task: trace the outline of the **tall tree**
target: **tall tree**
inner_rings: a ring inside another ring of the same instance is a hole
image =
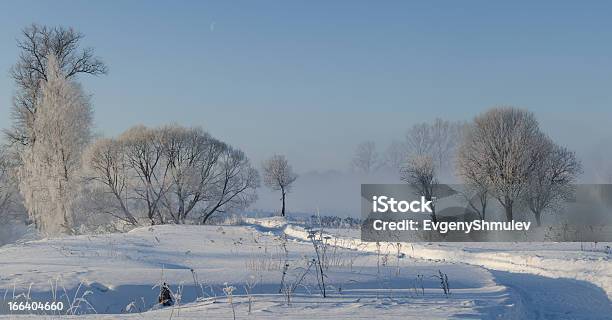
[[[297,179],[298,175],[294,173],[285,156],[279,155],[275,155],[263,162],[263,174],[264,184],[275,191],[281,191],[281,199],[282,203],[281,216],[285,217],[286,201],[286,195],[291,189],[293,182]]]
[[[22,37],[16,42],[20,52],[18,61],[11,69],[10,74],[16,85],[12,114],[13,120],[12,129],[5,131],[8,141],[14,145],[29,146],[37,140],[34,128],[37,116],[37,108],[42,84],[49,79],[48,56],[55,56],[58,71],[65,79],[71,79],[81,74],[99,75],[107,73],[107,67],[100,59],[95,56],[92,48],[80,49],[80,43],[84,36],[80,33],[71,28],[59,27],[50,27],[33,24],[22,30]]]
[[[46,59],[46,80],[41,85],[40,96],[36,101],[37,118],[32,127],[32,133],[37,137],[37,141],[23,153],[22,159],[23,163],[20,169],[20,189],[24,197],[26,207],[32,219],[36,222],[39,229],[47,233],[71,232],[74,220],[73,201],[79,186],[79,172],[81,168],[82,151],[91,138],[92,111],[88,96],[84,94],[80,86],[65,77],[54,55],[50,54]]]

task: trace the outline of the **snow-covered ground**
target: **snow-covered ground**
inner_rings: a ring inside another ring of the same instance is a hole
[[[412,243],[403,245],[401,252],[411,257],[416,258],[461,263],[482,266],[490,269],[518,273],[528,273],[556,278],[567,278],[587,281],[601,288],[612,298],[612,268],[610,243],[497,243],[477,242],[469,243],[447,242],[437,243]],[[333,244],[346,248],[353,248],[366,251],[374,252],[378,250],[375,243],[362,242],[358,240],[359,236],[359,230],[330,230],[326,232],[332,237]],[[287,226],[284,231],[291,236],[306,239],[308,234],[303,228],[292,226]],[[388,246],[394,244],[383,244],[383,251]]]
[[[315,253],[305,230],[301,226],[288,225],[281,219],[253,219],[243,226],[160,226],[139,228],[127,233],[91,236],[74,236],[32,241],[0,247],[0,308],[1,318],[30,318],[35,316],[9,314],[7,301],[63,301],[67,309],[91,319],[233,319],[232,304],[237,319],[254,318],[320,319],[365,318],[444,319],[449,318],[522,319],[529,318],[556,319],[612,319],[609,254],[591,244],[581,250],[580,244],[447,244],[385,244],[363,243],[358,240],[358,231],[329,229],[327,241],[326,298],[321,297],[315,271],[308,266]],[[306,273],[289,304],[279,290],[285,262],[285,245],[289,256],[285,283],[291,285]],[[180,301],[171,307],[156,307],[161,282],[167,282]],[[448,276],[451,294],[445,295],[436,276],[440,271]],[[223,289],[231,286],[235,287],[230,301]],[[51,312],[42,318],[59,318]]]

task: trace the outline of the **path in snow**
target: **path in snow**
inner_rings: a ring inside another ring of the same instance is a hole
[[[514,293],[516,304],[526,312],[529,318],[542,319],[612,319],[612,305],[609,298],[612,292],[607,292],[592,283],[612,289],[612,265],[607,258],[583,259],[567,258],[568,253],[561,251],[551,257],[549,252],[546,256],[539,252],[513,252],[505,248],[495,249],[495,245],[502,247],[515,246],[511,243],[486,244],[489,248],[482,250],[475,248],[464,250],[459,247],[429,247],[422,243],[404,244],[401,252],[411,257],[448,263],[456,263],[480,266],[491,271],[497,283],[511,289]],[[376,243],[367,243],[351,237],[328,234],[331,238],[330,242],[342,247],[373,252],[379,251]],[[284,229],[287,234],[305,241],[308,234],[303,228],[287,225]],[[379,249],[384,253],[396,250],[393,246],[382,244]],[[557,244],[546,244],[549,249]],[[592,281],[577,280],[570,277]]]
[[[530,274],[512,273],[500,271],[491,271],[497,282],[517,292],[527,316],[532,319],[612,319],[612,307],[605,292],[600,288],[588,282],[563,278],[556,279]]]

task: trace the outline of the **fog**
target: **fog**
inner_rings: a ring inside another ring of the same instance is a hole
[[[350,168],[351,154],[346,154],[346,170],[326,170],[308,171],[300,174],[287,198],[287,208],[289,213],[310,214],[318,211],[323,215],[330,215],[360,217],[360,194],[361,184],[392,184],[403,183],[400,178],[399,170],[392,170],[386,167],[367,174],[356,172]],[[574,139],[566,141],[553,137],[556,142],[569,148],[575,152],[583,167],[583,171],[577,178],[577,184],[607,184],[612,183],[612,165],[609,161],[612,157],[612,149],[608,146],[612,145],[612,138],[604,137],[589,139]],[[258,199],[249,209],[278,213],[280,209],[280,194],[262,186],[258,191]],[[460,183],[460,180],[448,172],[438,179],[442,183]],[[382,158],[385,149],[392,141],[377,143],[377,150]],[[576,140],[585,142],[576,144]],[[586,134],[580,132],[581,136]],[[295,170],[300,173],[299,168]]]
[[[370,174],[364,174],[353,172],[349,170],[343,171],[331,170],[322,172],[318,171],[312,171],[300,175],[287,199],[287,207],[289,212],[306,213],[314,213],[318,210],[321,215],[336,215],[342,217],[360,217],[360,211],[361,183],[401,183],[398,175],[389,170],[383,170]],[[280,212],[280,196],[279,192],[273,192],[266,188],[261,188],[258,192],[259,198],[252,208],[271,212]]]

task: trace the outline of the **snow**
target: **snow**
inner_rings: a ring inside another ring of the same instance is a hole
[[[330,265],[327,275],[329,298],[320,297],[314,272],[308,274],[288,306],[279,289],[283,263],[282,236],[284,231],[289,237],[286,243],[289,254],[288,281],[295,281],[314,253],[303,227],[287,224],[284,219],[249,219],[242,226],[186,226],[168,225],[138,228],[127,233],[90,236],[69,236],[29,241],[0,247],[0,310],[1,318],[30,318],[34,316],[9,314],[5,304],[22,294],[34,301],[52,301],[53,294],[74,307],[74,312],[91,319],[200,319],[205,318],[232,319],[232,308],[223,292],[225,286],[236,286],[233,298],[237,318],[335,319],[364,318],[446,319],[451,318],[520,319],[528,318],[585,319],[609,319],[612,311],[610,304],[610,264],[605,253],[594,251],[578,251],[575,244],[402,244],[398,258],[396,245],[382,244],[379,255],[375,244],[358,241],[358,230],[330,230],[328,254]],[[161,281],[168,283],[175,294],[181,293],[181,302],[172,307],[155,307]],[[448,275],[451,294],[445,297],[434,276],[439,270]],[[246,281],[254,281],[252,313],[248,315],[248,296],[245,291]],[[424,295],[420,291],[419,275],[423,275]]]
[[[590,251],[581,250],[580,243],[456,243],[412,243],[401,252],[414,258],[437,260],[470,264],[485,267],[489,269],[518,273],[528,273],[555,278],[568,278],[582,280],[592,283],[602,288],[607,294],[608,298],[612,298],[612,264],[610,257],[609,244],[583,244]],[[330,234],[338,245],[347,248],[357,248],[361,250],[376,251],[376,243],[365,243],[358,240],[358,231],[354,231],[351,235]],[[291,236],[306,239],[308,233],[302,228],[288,225],[285,232]],[[601,251],[595,251],[598,245]]]

